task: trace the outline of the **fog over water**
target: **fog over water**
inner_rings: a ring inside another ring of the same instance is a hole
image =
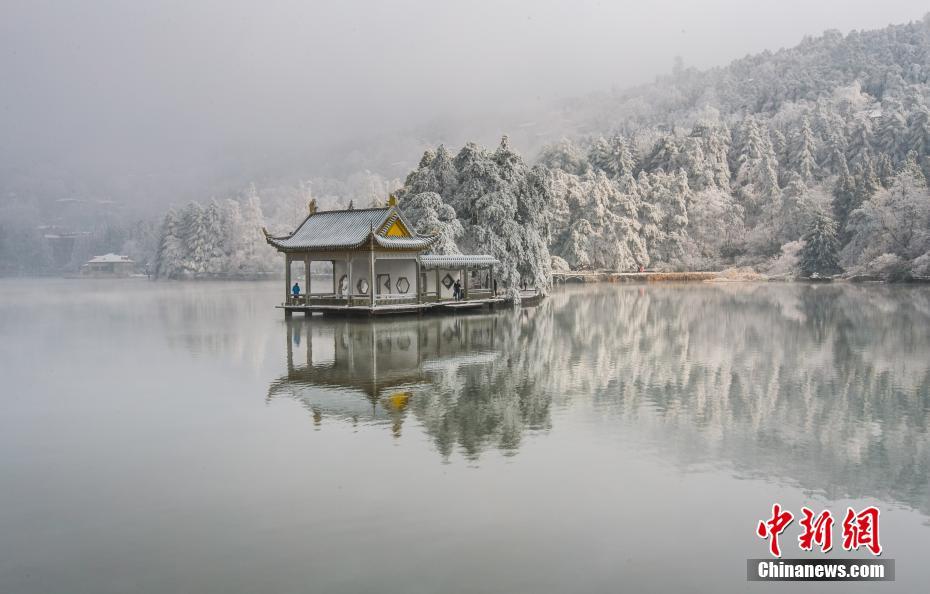
[[[424,142],[488,140],[522,126],[531,128],[525,139],[559,133],[550,119],[554,100],[641,83],[670,72],[677,56],[688,66],[711,67],[752,52],[789,46],[826,29],[876,28],[921,17],[927,6],[920,1],[858,2],[624,2],[256,2],[230,1],[131,3],[108,0],[90,3],[10,0],[0,8],[0,167],[7,177],[30,175],[64,180],[64,188],[116,194],[122,199],[166,204],[177,196],[188,198],[264,175],[307,175],[340,165],[340,157],[377,135],[421,137]],[[398,154],[400,175],[417,162],[418,154]]]

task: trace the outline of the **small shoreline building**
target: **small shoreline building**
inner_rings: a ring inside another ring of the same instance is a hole
[[[101,256],[96,256],[81,266],[80,276],[96,278],[123,278],[131,276],[135,269],[135,262],[127,256],[109,253]]]
[[[393,198],[387,207],[378,208],[317,211],[312,205],[310,213],[293,233],[285,236],[273,236],[263,229],[267,242],[285,255],[285,298],[280,306],[289,318],[294,311],[309,314],[316,312],[363,314],[412,313],[440,309],[451,310],[489,307],[506,300],[497,294],[494,268],[500,262],[488,255],[433,255],[425,253],[438,237],[418,235],[400,213]],[[294,265],[303,273],[306,285],[296,297],[291,291]],[[326,275],[326,281],[314,280],[310,270],[318,262],[324,262],[331,273]],[[462,294],[460,299],[454,298],[453,289],[455,281],[461,282]]]

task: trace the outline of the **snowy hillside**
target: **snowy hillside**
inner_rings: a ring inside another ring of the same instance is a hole
[[[845,35],[831,31],[789,49],[749,56],[708,72],[681,68],[649,85],[561,102],[529,126],[514,119],[506,141],[494,151],[461,140],[444,148],[437,141],[402,185],[377,171],[392,172],[398,162],[415,162],[416,155],[395,153],[398,146],[430,145],[428,138],[457,140],[463,132],[442,128],[412,132],[407,139],[379,139],[351,154],[351,163],[368,163],[370,171],[349,175],[342,181],[317,177],[312,184],[259,184],[264,225],[276,231],[298,223],[311,196],[324,208],[346,205],[350,199],[365,207],[400,184],[401,207],[414,211],[424,231],[441,230],[445,238],[439,249],[489,252],[506,261],[509,281],[547,285],[552,264],[580,269],[630,270],[642,267],[696,271],[746,265],[777,275],[845,272],[899,278],[930,275],[930,201],[925,180],[930,171],[930,20]],[[179,265],[156,264],[169,276],[200,274],[209,259],[178,256]],[[199,246],[198,224],[171,223],[170,216],[163,230],[186,228],[183,246]],[[237,254],[227,268],[239,270],[267,267],[262,258],[243,261]],[[485,127],[478,122],[473,132],[487,142]],[[240,209],[249,203],[245,191],[236,197]]]

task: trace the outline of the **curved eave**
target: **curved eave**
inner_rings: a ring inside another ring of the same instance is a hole
[[[409,238],[402,238],[386,237],[376,234],[369,234],[363,241],[347,244],[312,245],[289,243],[293,236],[273,237],[265,233],[266,242],[273,247],[282,252],[345,251],[358,250],[368,247],[377,247],[384,249],[402,251],[418,251],[426,249],[437,240],[439,236],[433,236]]]
[[[372,236],[377,246],[385,249],[404,250],[424,250],[431,246],[438,238],[438,236],[417,237],[405,238],[387,237],[376,234]]]

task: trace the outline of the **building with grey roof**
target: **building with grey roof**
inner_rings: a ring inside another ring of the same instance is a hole
[[[319,211],[311,204],[310,213],[292,233],[282,236],[274,236],[265,231],[266,241],[285,255],[286,294],[281,306],[288,317],[294,312],[392,313],[418,312],[430,309],[461,309],[481,307],[503,301],[497,294],[494,267],[500,263],[489,255],[436,255],[427,253],[438,236],[418,234],[398,209],[393,196],[387,207],[377,208]]]

